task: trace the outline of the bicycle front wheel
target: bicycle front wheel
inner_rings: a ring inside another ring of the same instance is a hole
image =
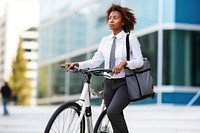
[[[112,126],[106,114],[106,110],[104,110],[99,117],[95,125],[94,129],[94,133],[114,133]]]
[[[81,122],[79,123],[78,128],[79,129],[75,129],[75,127],[77,123],[78,119],[80,115],[80,112],[81,108],[77,103],[73,102],[67,102],[69,103],[65,103],[58,108],[53,114],[50,119],[47,125],[44,133],[75,133],[73,132],[80,133],[84,133],[85,131],[85,121],[84,116]]]

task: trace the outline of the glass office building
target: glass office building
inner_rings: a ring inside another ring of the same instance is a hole
[[[138,103],[178,104],[183,105],[200,105],[200,100],[199,96],[200,92],[200,51],[200,19],[199,15],[200,11],[200,0],[194,0],[125,0],[121,1],[117,0],[81,0],[83,1],[76,0],[72,1],[66,0],[59,1],[53,0],[54,1],[41,0],[41,18],[39,30],[39,55],[38,88],[38,98],[50,98],[53,96],[70,96],[80,93],[82,84],[83,86],[83,76],[78,74],[66,73],[64,70],[60,69],[60,64],[65,62],[82,61],[91,58],[97,49],[102,37],[111,33],[104,20],[106,10],[112,3],[116,3],[130,7],[134,10],[137,20],[134,32],[139,39],[144,57],[148,57],[151,62],[154,79],[155,89],[157,94],[155,99],[147,99]],[[101,77],[94,77],[92,83],[92,87],[101,90]]]

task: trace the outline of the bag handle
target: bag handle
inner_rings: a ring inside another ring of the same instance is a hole
[[[129,38],[129,34],[127,34],[126,37],[126,47],[127,57],[127,61],[131,60],[130,59],[130,49]]]

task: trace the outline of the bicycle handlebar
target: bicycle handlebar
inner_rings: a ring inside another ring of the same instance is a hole
[[[79,68],[74,66],[74,67],[71,68],[71,71],[74,72],[80,72],[84,74],[93,74],[97,76],[109,76],[102,73],[104,73],[104,72],[108,73],[112,73],[112,70],[108,69],[100,68],[95,68],[93,69],[89,68],[83,69],[79,69]],[[61,68],[65,68],[65,64],[61,64]]]

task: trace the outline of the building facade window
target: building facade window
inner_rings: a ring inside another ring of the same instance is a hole
[[[156,86],[157,82],[157,39],[158,33],[156,32],[155,32],[139,37],[138,39],[141,45],[142,52],[144,57],[149,58],[149,59],[151,62],[152,72],[154,79],[154,83]]]
[[[41,66],[43,67],[39,67],[38,72],[38,88],[37,93],[38,91],[37,96],[39,98],[47,97],[51,94],[48,94],[48,91],[51,91],[50,88],[47,88],[51,85],[49,81],[48,83],[48,78],[51,78],[48,76],[50,76],[48,72],[48,66]]]
[[[163,84],[166,85],[196,86],[200,86],[200,60],[196,58],[200,57],[200,53],[199,52],[200,48],[199,43],[200,45],[200,32],[195,31],[177,30],[166,30],[164,31],[163,50]]]

